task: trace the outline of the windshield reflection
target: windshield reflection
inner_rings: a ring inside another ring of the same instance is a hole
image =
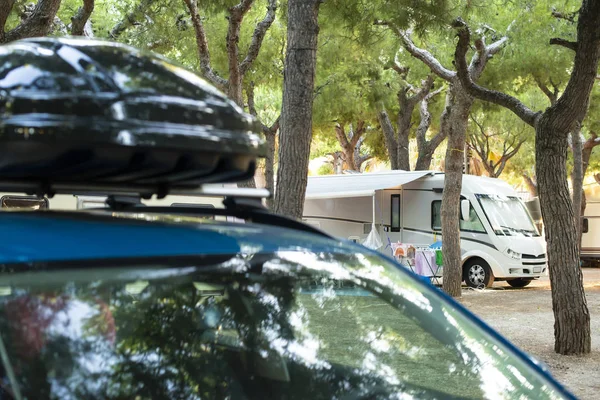
[[[491,225],[494,232],[498,235],[511,236],[534,237],[540,236],[538,231],[531,218],[526,208],[521,201],[517,197],[494,195],[476,195]]]
[[[559,398],[548,383],[444,302],[432,291],[375,255],[351,255],[287,251],[282,253],[235,256],[221,264],[182,268],[144,267],[145,275],[137,268],[107,268],[87,271],[41,272],[32,274],[0,274],[0,287],[12,287],[0,296],[0,330],[17,383],[27,399],[112,399],[147,398],[158,399],[285,398],[289,399],[432,398]],[[10,394],[12,385],[4,372],[1,389]]]

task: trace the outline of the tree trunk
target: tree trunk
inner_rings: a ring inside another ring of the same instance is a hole
[[[550,117],[545,113],[536,126],[536,172],[542,216],[545,226],[550,280],[552,289],[552,301],[555,320],[555,352],[562,354],[576,354],[589,353],[591,348],[590,329],[590,317],[582,283],[582,274],[579,263],[576,226],[573,208],[566,179],[567,133],[557,132],[553,125],[555,118]]]
[[[83,36],[85,27],[93,11],[94,7],[94,0],[83,0],[83,6],[79,8],[77,12],[71,19],[71,35],[78,36]]]
[[[26,38],[46,36],[53,29],[54,19],[59,9],[62,0],[39,0],[28,17],[19,25],[4,35],[4,41],[8,42]],[[9,0],[9,6],[11,3]]]
[[[534,182],[533,178],[526,173],[523,173],[522,176],[527,187],[532,197],[537,197],[538,195],[537,183],[535,182]]]
[[[310,146],[312,138],[312,113],[317,44],[319,30],[318,21],[318,13],[321,0],[288,0],[288,24],[286,57],[285,64],[281,121],[279,167],[277,177],[278,188],[276,192],[275,203],[275,212],[285,215],[295,218],[301,218],[303,209],[307,181]]]
[[[418,151],[418,155],[415,170],[429,170],[434,152],[446,137],[447,130],[440,126],[440,130],[431,140],[427,141],[427,132],[431,124],[432,118],[428,108],[428,103],[432,97],[437,95],[441,90],[428,94],[421,102],[420,111],[421,120],[417,129],[416,135]],[[448,94],[446,97],[448,102]]]
[[[450,101],[452,105],[449,110],[447,125],[448,131],[448,143],[445,161],[445,180],[442,200],[441,217],[442,229],[444,274],[443,285],[443,291],[454,297],[461,297],[462,267],[462,261],[460,235],[460,198],[462,187],[462,178],[463,172],[465,140],[469,114],[473,99],[465,93],[458,82],[451,85],[449,91],[451,97]]]
[[[342,152],[335,152],[330,154],[333,158],[332,166],[333,165],[334,174],[338,174],[338,175],[343,173],[343,163],[344,163],[343,159]]]
[[[354,157],[355,149],[348,137],[342,124],[336,124],[335,129],[336,136],[341,147],[343,152],[345,161],[348,169],[353,171],[357,170],[357,169]]]
[[[400,169],[399,165],[398,156],[398,144],[395,131],[389,118],[389,116],[385,110],[379,111],[378,117],[384,137],[392,170],[396,170]]]
[[[404,94],[402,89],[398,96],[400,107],[397,120],[397,129],[398,133],[397,138],[397,152],[398,168],[399,170],[410,171],[410,163],[409,140],[412,115],[415,105],[407,100],[405,92]]]

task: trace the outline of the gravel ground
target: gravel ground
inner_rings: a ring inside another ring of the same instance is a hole
[[[580,399],[600,399],[600,326],[600,268],[584,268],[584,282],[591,319],[592,341],[592,354],[584,356],[562,356],[553,352],[554,340],[553,328],[554,320],[551,305],[551,294],[548,278],[535,281],[528,288],[514,289],[503,282],[494,283],[493,288],[484,290],[471,290],[463,288],[463,296],[460,302],[519,347],[548,365],[553,375]]]

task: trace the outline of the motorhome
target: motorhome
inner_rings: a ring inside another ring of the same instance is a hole
[[[582,224],[581,259],[585,265],[598,265],[600,262],[600,185],[595,181],[588,184],[584,185],[584,189],[586,198],[586,206]]]
[[[379,250],[390,255],[392,243],[430,244],[443,239],[441,235],[441,206],[444,187],[444,174],[427,171],[387,171],[389,172],[308,177],[303,220],[335,236],[360,242],[365,240],[373,228],[382,239],[383,245]],[[489,287],[496,280],[504,280],[514,287],[524,287],[533,280],[547,273],[546,245],[526,207],[510,185],[500,179],[463,175],[460,209],[461,244],[463,275],[466,284],[473,287]]]

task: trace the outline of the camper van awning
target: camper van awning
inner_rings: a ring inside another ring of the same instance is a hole
[[[387,172],[339,175],[317,176],[309,177],[306,193],[306,199],[357,197],[373,196],[377,190],[398,188],[403,185],[421,178],[425,176],[434,174],[430,171],[389,171]]]

